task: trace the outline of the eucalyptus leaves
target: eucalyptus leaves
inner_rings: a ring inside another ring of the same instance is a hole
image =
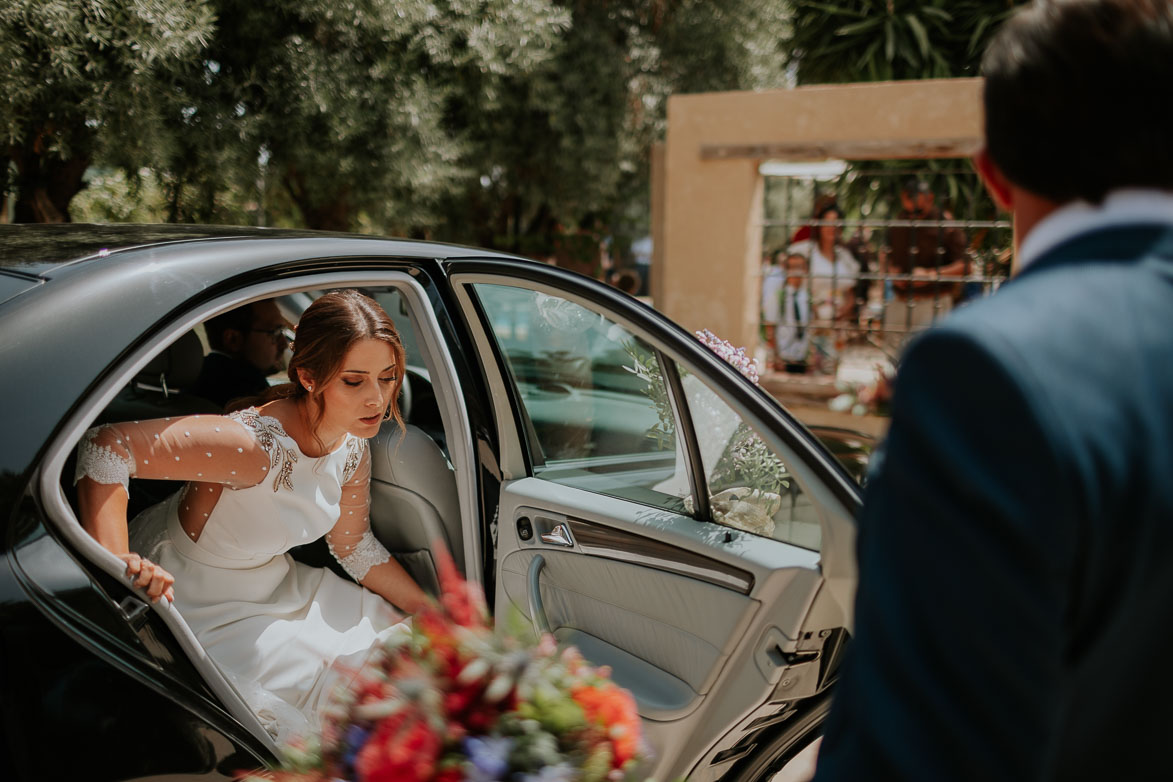
[[[728,526],[765,536],[773,536],[775,524],[773,517],[781,507],[781,495],[789,492],[791,479],[785,466],[747,423],[740,419],[727,428],[714,459],[704,461],[712,520]],[[659,419],[646,433],[661,449],[674,443],[676,429],[673,409],[659,360],[655,355],[631,342],[624,342],[624,348],[633,364],[625,368],[645,381],[645,393],[655,406]],[[693,420],[720,420],[734,414],[723,402],[682,368],[678,368]],[[695,333],[698,339],[756,385],[759,379],[757,363],[741,349],[705,330]],[[720,426],[697,426],[701,440],[717,436]],[[695,511],[690,498],[684,501],[688,512]],[[703,441],[701,451],[707,450]]]

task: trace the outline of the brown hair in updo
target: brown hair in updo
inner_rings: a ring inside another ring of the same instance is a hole
[[[311,419],[311,429],[315,431],[324,414],[320,391],[341,372],[343,359],[355,344],[365,339],[375,339],[386,343],[392,348],[396,371],[388,413],[402,428],[403,423],[398,404],[398,397],[404,378],[406,358],[401,339],[391,319],[379,304],[353,288],[329,292],[318,298],[304,311],[297,325],[288,372],[290,383],[274,387],[257,399],[233,404],[237,409],[253,404],[260,404],[280,398],[307,398]],[[304,370],[313,378],[315,391],[310,394],[300,382],[298,370]]]

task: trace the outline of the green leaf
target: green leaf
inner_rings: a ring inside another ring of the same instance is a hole
[[[895,57],[895,36],[893,26],[891,19],[887,19],[884,24],[885,40],[885,58],[887,62],[892,62]]]
[[[971,56],[976,52],[978,47],[981,43],[983,34],[991,22],[991,17],[983,17],[978,22],[970,39],[967,49],[967,54]]]
[[[922,58],[928,58],[930,46],[927,33],[921,21],[913,14],[910,13],[905,15],[906,20],[916,40]]]
[[[845,25],[835,30],[836,36],[848,36],[863,32],[872,28],[879,24],[881,20],[878,16]]]
[[[840,6],[808,0],[801,0],[796,4],[802,7],[823,11],[824,13],[836,15],[849,15],[857,17],[864,17],[868,14],[866,12]]]
[[[868,63],[873,59],[876,54],[881,42],[878,38],[870,44],[856,62],[856,67],[862,70],[866,69]]]

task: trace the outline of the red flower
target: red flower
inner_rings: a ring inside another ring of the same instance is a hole
[[[380,720],[373,734],[357,755],[355,766],[359,782],[394,782],[429,779],[433,776],[442,746],[441,739],[430,728],[420,714],[413,709],[405,710]]]
[[[479,589],[465,581],[458,572],[449,552],[441,544],[432,549],[436,555],[436,562],[442,595],[441,602],[448,616],[459,626],[487,628],[487,610],[484,598]]]
[[[434,778],[434,782],[463,782],[465,777],[462,768],[459,764],[453,764],[445,767],[439,770]]]
[[[615,768],[620,768],[630,759],[636,756],[639,749],[640,721],[634,700],[629,692],[608,681],[594,686],[579,686],[571,688],[571,696],[582,709],[588,722],[603,729],[610,741],[614,750],[613,763]]]

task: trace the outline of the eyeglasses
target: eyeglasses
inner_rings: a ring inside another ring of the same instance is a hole
[[[294,331],[285,327],[279,327],[270,329],[262,329],[250,328],[249,332],[261,333],[269,336],[274,341],[288,343],[293,342],[294,338]]]

